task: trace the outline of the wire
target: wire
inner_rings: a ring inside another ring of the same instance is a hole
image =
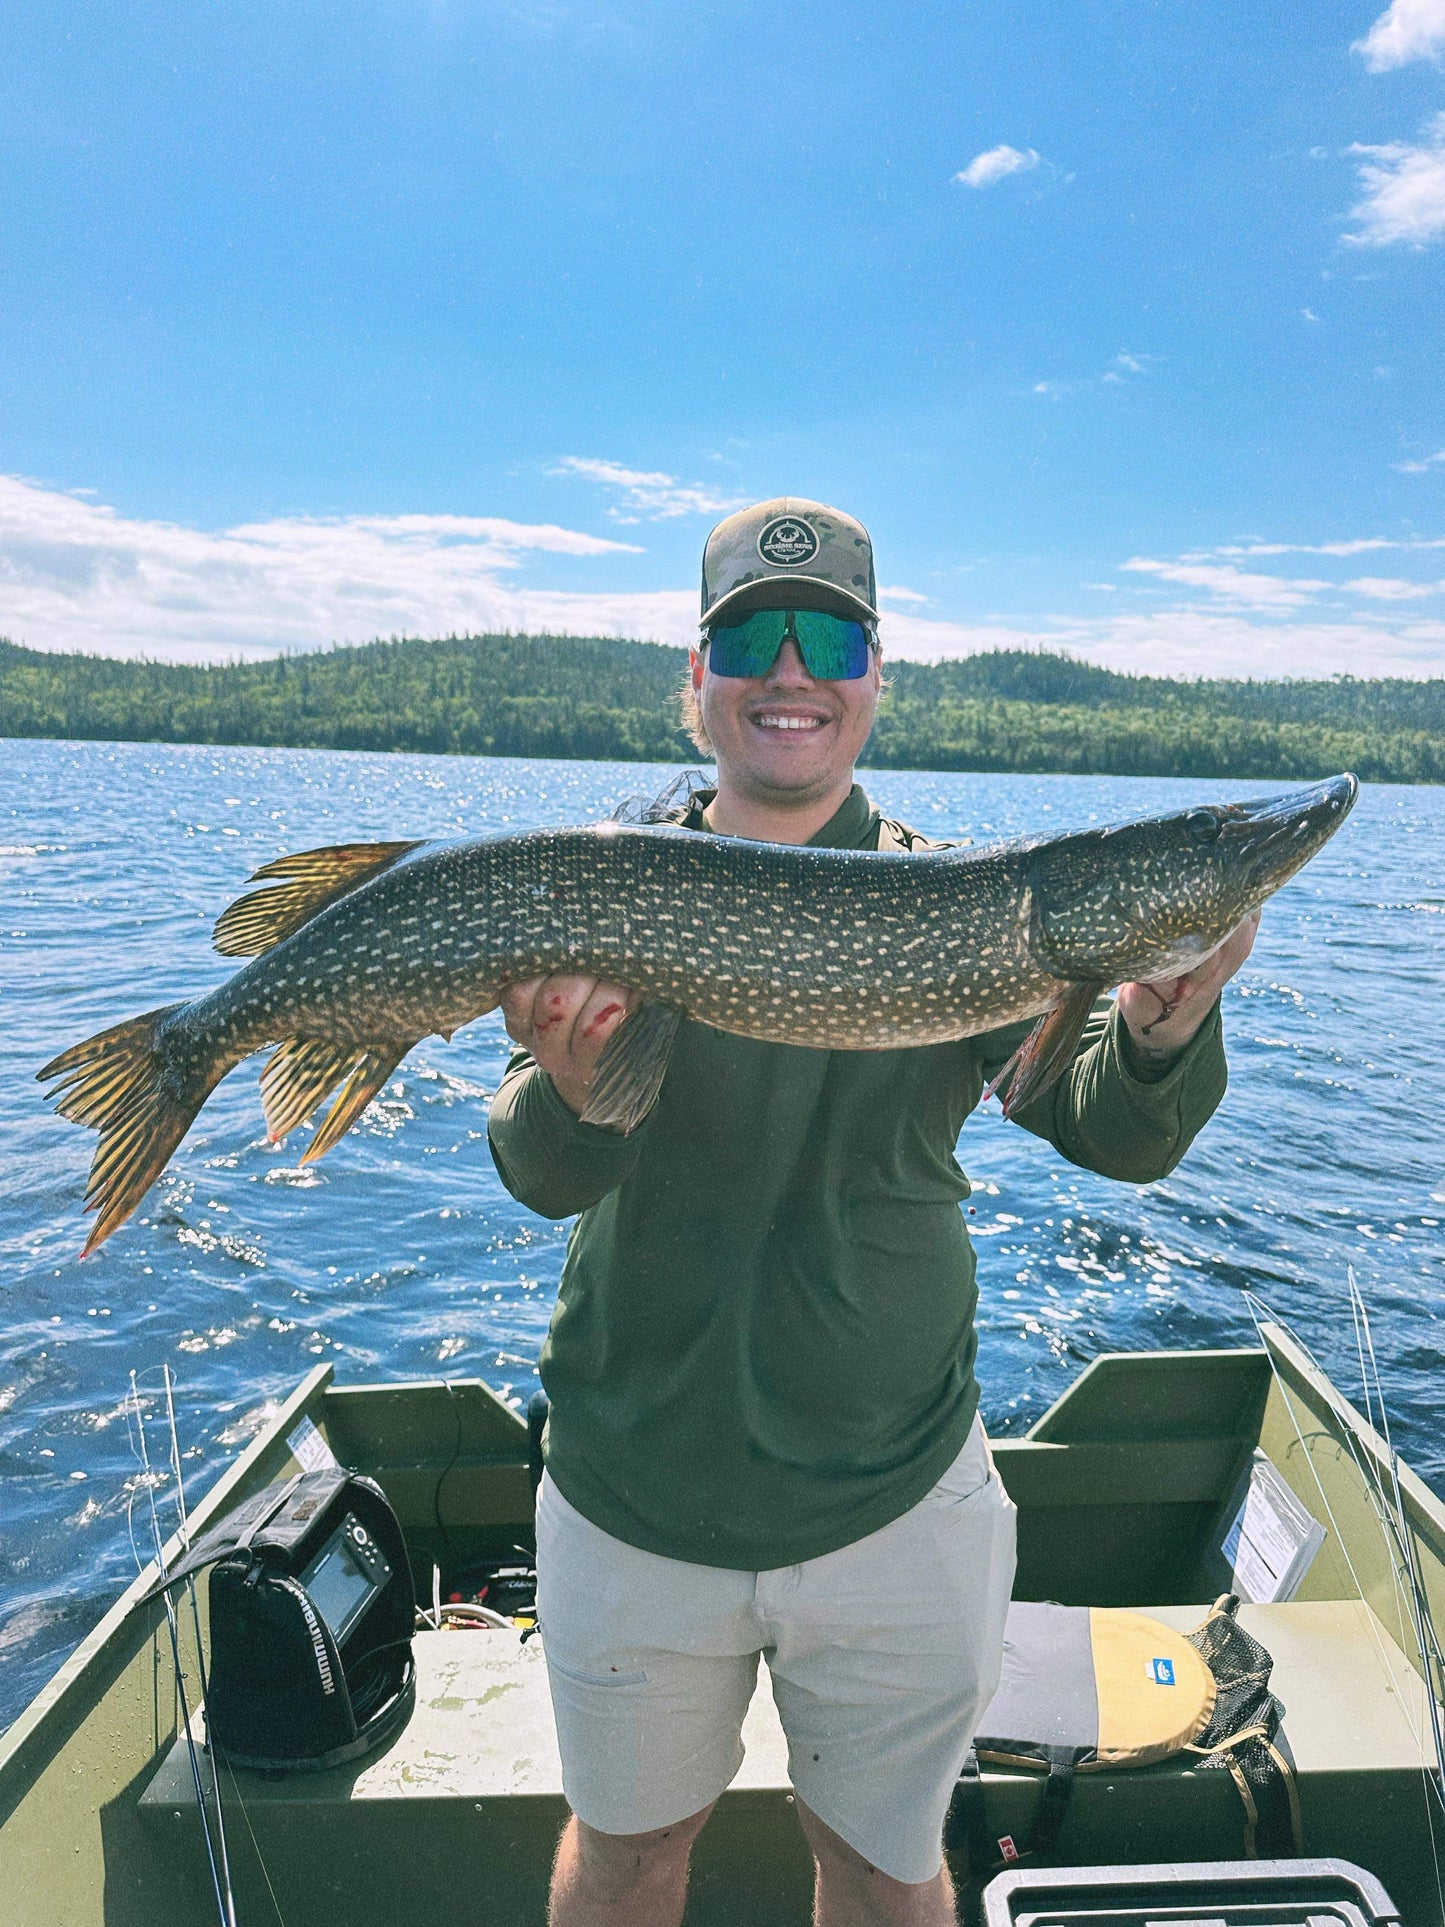
[[[441,1510],[441,1493],[444,1482],[456,1465],[461,1453],[463,1434],[459,1399],[452,1381],[447,1379],[443,1381],[450,1400],[454,1426],[454,1440],[451,1456],[436,1478],[433,1494],[433,1514],[438,1531],[449,1560],[455,1561],[455,1548],[451,1535],[443,1520]]]

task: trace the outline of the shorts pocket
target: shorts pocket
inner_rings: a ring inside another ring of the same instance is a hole
[[[972,1498],[998,1478],[981,1421],[976,1417],[963,1447],[953,1462],[948,1466],[927,1497],[945,1503],[959,1503]]]
[[[562,1662],[546,1649],[544,1633],[544,1656],[549,1670],[572,1682],[588,1687],[613,1688],[647,1685],[649,1677],[646,1670],[602,1665],[588,1668]]]

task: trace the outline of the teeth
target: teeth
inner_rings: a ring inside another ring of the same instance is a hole
[[[760,716],[754,719],[759,727],[789,730],[800,730],[809,729],[819,726],[818,719],[809,717],[777,716]]]

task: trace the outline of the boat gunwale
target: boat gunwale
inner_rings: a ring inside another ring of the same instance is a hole
[[[88,1674],[97,1666],[138,1607],[148,1615],[147,1635],[159,1630],[165,1609],[159,1597],[143,1608],[139,1603],[161,1572],[153,1558],[72,1652],[0,1738],[0,1826],[32,1782],[34,1773],[66,1742],[66,1724],[74,1714],[82,1720],[104,1695],[82,1698]],[[235,1491],[278,1444],[286,1449],[286,1436],[329,1389],[334,1367],[328,1362],[316,1365],[282,1403],[276,1414],[188,1511],[191,1537],[204,1529],[225,1507]],[[185,1548],[179,1530],[164,1543],[163,1553],[168,1568]]]

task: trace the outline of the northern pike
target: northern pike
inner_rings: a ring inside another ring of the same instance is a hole
[[[267,862],[214,927],[220,953],[252,959],[213,993],[136,1016],[64,1051],[40,1071],[64,1117],[100,1130],[85,1206],[98,1214],[84,1249],[95,1250],[140,1204],[222,1076],[259,1049],[275,1047],[259,1079],[268,1131],[277,1142],[333,1098],[304,1155],[314,1160],[336,1143],[422,1037],[453,1032],[496,1007],[507,984],[561,970],[613,979],[642,995],[601,1056],[583,1119],[629,1132],[655,1100],[683,1016],[752,1039],[829,1049],[871,1050],[928,1045],[1034,1018],[1039,1021],[1008,1069],[1004,1105],[1010,1112],[1042,1093],[1070,1059],[1097,993],[1125,981],[1174,978],[1190,970],[1322,847],[1351,809],[1359,785],[1349,774],[1274,799],[1198,806],[1166,817],[973,849],[880,853],[753,842],[667,826],[617,823],[483,837],[449,844],[355,843]]]

